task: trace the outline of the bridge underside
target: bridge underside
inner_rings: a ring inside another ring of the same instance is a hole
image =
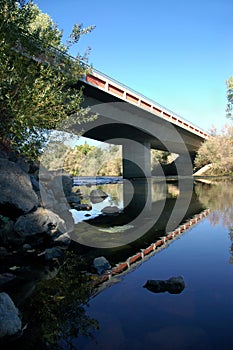
[[[123,177],[128,178],[147,177],[151,176],[150,157],[150,149],[154,149],[167,151],[171,153],[176,153],[180,155],[179,161],[175,164],[179,175],[192,175],[192,160],[203,140],[199,137],[186,130],[175,125],[143,109],[125,102],[91,86],[86,85],[84,91],[84,100],[83,107],[90,107],[90,115],[97,114],[98,116],[95,120],[81,125],[77,125],[77,132],[81,131],[82,136],[104,142],[123,145]]]

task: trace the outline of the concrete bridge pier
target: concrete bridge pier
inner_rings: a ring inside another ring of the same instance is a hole
[[[138,178],[151,178],[151,163],[150,142],[141,142],[141,143],[128,139],[130,140],[124,140],[122,147],[123,169],[123,178],[127,179]]]
[[[176,166],[177,175],[184,176],[192,176],[193,172],[193,165],[195,157],[195,155],[191,154],[188,152],[185,154],[180,154],[178,158],[177,158],[175,162]]]

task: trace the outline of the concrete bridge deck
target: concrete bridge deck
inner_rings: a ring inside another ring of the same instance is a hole
[[[97,70],[93,68],[92,73],[86,75],[82,80],[85,83],[104,92],[109,95],[113,96],[120,100],[124,101],[147,111],[162,119],[182,128],[198,136],[204,140],[208,138],[208,133],[206,132],[196,125],[183,118],[177,114],[166,108],[156,102],[137,92],[123,84],[120,83]],[[110,97],[110,99],[103,95],[99,94],[99,98],[105,102],[113,101]],[[86,88],[83,92],[88,91],[88,96],[89,94],[93,95],[93,91],[91,94],[91,89]],[[98,94],[96,90],[94,94]]]
[[[140,177],[151,177],[150,160],[150,148],[176,153],[180,155],[179,159],[176,161],[177,173],[181,175],[191,175],[193,167],[192,162],[199,147],[209,136],[207,132],[159,104],[96,70],[92,70],[92,72],[86,75],[82,80],[77,83],[77,87],[84,86],[84,101],[83,106],[91,108],[91,113],[96,113],[98,118],[81,126],[82,132],[82,136],[104,142],[123,145],[123,174],[124,178]]]

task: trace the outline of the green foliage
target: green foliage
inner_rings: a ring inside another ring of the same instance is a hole
[[[154,166],[155,165],[159,163],[162,164],[167,164],[169,161],[169,157],[171,154],[169,152],[157,150],[152,149],[151,152],[151,160],[152,170]]]
[[[57,170],[63,168],[65,171],[74,176],[106,176],[104,175],[113,176],[118,176],[122,175],[122,165],[121,148],[115,145],[111,145],[107,148],[103,148],[89,145],[86,142],[82,145],[78,145],[73,148],[65,146],[64,144],[56,142],[50,142],[41,158],[42,163],[48,170]]]
[[[71,44],[77,43],[81,35],[89,33],[94,26],[82,29],[82,25],[75,25],[69,40],[69,45],[62,45],[61,40],[62,34],[49,16],[42,13],[32,1],[25,3],[12,0],[0,0],[0,121],[0,143],[8,145],[10,149],[14,149],[33,158],[37,157],[46,141],[52,129],[56,129],[62,122],[64,127],[69,116],[76,113],[80,123],[86,120],[87,110],[80,108],[82,100],[82,91],[75,88],[75,83],[87,70],[86,66],[66,55],[68,49]],[[79,57],[87,60],[87,56]],[[54,47],[62,51],[55,51]]]
[[[159,163],[162,167],[167,165],[173,162],[176,157],[176,155],[174,154],[172,154],[166,151],[156,150],[152,149],[151,152],[151,168],[152,174],[153,176],[155,172],[156,174],[156,168],[158,167]]]
[[[227,83],[227,96],[228,102],[226,111],[227,113],[227,117],[231,118],[232,120],[233,118],[232,112],[233,110],[233,77],[231,77],[227,80],[226,85]]]
[[[233,125],[230,126],[226,125],[222,130],[220,134],[215,133],[217,132],[212,132],[212,135],[208,139],[208,140],[204,142],[198,151],[197,155],[195,159],[195,167],[198,169],[208,164],[212,164],[212,167],[210,171],[209,175],[233,175]]]

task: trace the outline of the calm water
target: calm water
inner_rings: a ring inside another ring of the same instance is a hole
[[[233,348],[233,265],[232,252],[233,230],[233,182],[226,179],[222,180],[210,179],[205,183],[196,180],[190,195],[190,184],[188,180],[179,186],[175,181],[163,182],[153,181],[149,183],[126,184],[102,185],[98,187],[111,195],[107,205],[119,208],[119,214],[95,219],[86,216],[86,221],[77,224],[71,249],[77,256],[81,255],[92,263],[93,258],[104,255],[113,266],[145,248],[185,220],[209,208],[210,214],[169,244],[166,248],[160,250],[124,275],[116,277],[113,283],[93,297],[89,298],[85,285],[81,280],[72,290],[73,299],[80,303],[83,293],[87,295],[88,305],[81,308],[78,314],[71,310],[67,313],[62,310],[59,298],[63,298],[64,289],[59,289],[57,307],[62,311],[57,313],[50,304],[51,298],[42,293],[42,307],[46,306],[45,311],[49,316],[53,311],[57,320],[47,318],[43,319],[43,312],[36,312],[34,318],[36,329],[34,339],[44,336],[51,337],[51,333],[59,334],[59,326],[63,333],[69,329],[67,338],[50,349],[109,350],[129,350],[154,349],[165,350],[229,349]],[[143,287],[148,279],[165,280],[173,276],[184,276],[185,288],[180,294],[154,293]],[[96,187],[82,186],[81,190],[84,195],[83,202],[88,203],[90,191]],[[66,283],[76,278],[68,273]],[[57,281],[64,285],[63,276]],[[37,349],[35,345],[24,349]],[[26,333],[32,333],[29,322],[29,329]],[[47,289],[47,294],[52,293]]]
[[[231,242],[231,231],[233,227],[233,196],[232,181],[209,184],[196,183],[195,192],[199,200],[200,204],[211,209],[209,216],[193,227],[177,240],[173,241],[167,248],[155,254],[151,258],[123,277],[119,282],[104,290],[90,301],[87,314],[99,321],[99,330],[92,333],[95,339],[81,338],[74,340],[74,345],[83,350],[100,349],[135,349],[232,349],[233,345],[233,272]],[[142,287],[148,279],[167,279],[172,276],[178,276],[182,275],[185,281],[186,287],[181,294],[153,293]]]

